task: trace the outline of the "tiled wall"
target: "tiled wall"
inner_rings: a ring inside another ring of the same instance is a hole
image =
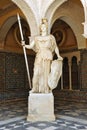
[[[27,100],[29,89],[29,85],[27,77],[26,67],[25,64],[24,55],[20,54],[13,53],[1,52],[0,53],[0,102],[6,101],[9,100],[16,100],[21,99],[21,100],[26,98]],[[79,70],[80,84],[80,90],[74,91],[65,91],[57,90],[57,87],[56,90],[56,96],[58,100],[62,100],[77,101],[86,101],[87,99],[87,50],[81,50],[81,60],[79,64],[80,68]],[[32,78],[33,74],[34,56],[32,56],[28,55],[29,66],[31,78]]]
[[[3,86],[5,86],[5,54],[4,53],[0,53],[0,91],[3,91]]]
[[[81,85],[81,89],[87,91],[87,50],[82,50],[81,52],[81,56],[80,69],[80,79]]]
[[[28,82],[26,69],[24,57],[22,54],[11,53],[1,52],[0,55],[0,101],[12,100],[17,99],[17,100],[20,99],[27,98],[29,90],[29,86]],[[34,56],[30,56],[29,54],[28,58],[30,71],[31,79],[32,77],[34,60]]]
[[[78,76],[79,82],[77,83],[78,82],[75,83],[78,90],[66,90],[68,89],[64,90],[58,90],[58,88],[57,88],[54,90],[53,91],[55,96],[55,100],[60,100],[58,101],[63,100],[69,101],[73,102],[71,101],[78,102],[86,102],[87,104],[87,50],[80,50],[81,58],[80,62],[78,64],[78,68],[79,66],[78,71]],[[76,69],[75,67],[76,67],[76,64],[74,68],[76,72],[77,67]],[[74,75],[75,81],[77,81],[75,76]]]
[[[63,101],[76,102],[80,103],[83,102],[87,103],[87,91],[81,91],[75,90],[77,91],[73,90],[75,91],[67,90],[58,90],[54,91],[54,96],[56,101]]]

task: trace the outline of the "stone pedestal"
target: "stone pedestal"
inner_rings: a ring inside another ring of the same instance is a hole
[[[54,97],[52,93],[44,94],[30,93],[29,97],[28,98],[28,114],[27,121],[54,121],[55,120],[54,109]]]

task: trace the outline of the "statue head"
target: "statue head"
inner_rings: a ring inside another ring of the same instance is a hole
[[[48,24],[48,22],[47,18],[42,18],[42,21],[41,22],[45,24]]]
[[[47,34],[48,30],[48,20],[46,18],[42,18],[40,28],[40,34],[42,35],[44,34],[42,33]]]

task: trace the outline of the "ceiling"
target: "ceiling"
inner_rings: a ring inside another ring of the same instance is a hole
[[[0,13],[4,10],[12,6],[13,5],[15,4],[10,0],[0,0]],[[81,8],[82,6],[81,1],[79,0],[69,0],[76,4],[80,6]]]
[[[11,4],[12,6],[12,4],[11,0],[0,0],[0,10],[2,10],[10,6]]]
[[[15,4],[10,0],[0,0],[0,16],[2,13],[3,15],[5,11],[8,11],[6,10],[10,8]]]
[[[83,7],[82,4],[80,0],[69,0],[81,7]]]

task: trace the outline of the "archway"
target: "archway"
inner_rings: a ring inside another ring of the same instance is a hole
[[[0,41],[2,44],[2,41],[4,45],[4,41],[7,34],[9,30],[12,26],[17,20],[16,16],[12,16],[7,19],[6,20],[3,24],[0,30]]]
[[[51,20],[51,28],[53,24],[57,19],[60,19],[66,22],[72,29],[76,37],[78,45],[78,49],[86,48],[86,41],[84,37],[82,35],[83,31],[83,27],[81,23],[82,23],[82,18],[84,21],[84,13],[82,9],[83,8],[80,8],[72,2],[70,0],[70,5],[71,3],[73,9],[72,11],[71,7],[68,6],[66,9],[66,7],[68,3],[67,1],[66,4],[64,3],[58,8],[55,10],[54,14],[50,14],[52,15]],[[80,17],[77,17],[79,14],[80,11],[81,13]]]
[[[57,9],[58,8],[65,2],[67,2],[67,0],[56,0],[52,2],[49,6],[45,14],[45,18],[46,16],[48,18],[49,28],[48,26],[49,32],[50,34],[50,29],[52,25],[51,23],[52,19],[52,18],[54,14]]]
[[[82,4],[84,9],[85,19],[84,23],[82,23],[84,26],[84,34],[83,35],[86,39],[87,37],[87,1],[85,0],[80,0]]]
[[[30,6],[23,0],[22,1],[20,0],[10,0],[15,3],[13,4],[16,4],[20,9],[23,13],[26,18],[27,21],[30,27],[31,33],[31,35],[35,35],[38,34],[38,28],[35,16],[31,8],[32,7],[28,7]],[[32,23],[32,21],[33,21],[33,22]]]
[[[17,43],[21,41],[21,40],[19,36],[18,24],[17,17],[17,12],[21,13],[20,14],[22,24],[24,28],[23,31],[27,31],[26,30],[30,31],[29,24],[27,23],[25,18],[23,14],[20,10],[14,3],[10,2],[10,6],[12,6],[12,8],[10,9],[6,8],[6,9],[3,14],[2,19],[0,22],[1,27],[0,30],[0,46],[2,43],[2,48],[0,48],[1,49],[0,54],[0,62],[1,60],[0,67],[0,95],[1,93],[3,98],[0,98],[0,102],[3,102],[4,100],[4,103],[8,101],[9,99],[9,102],[13,100],[15,101],[15,99],[18,100],[25,98],[27,99],[28,95],[29,88],[29,84],[28,83],[26,70],[24,58],[22,46]],[[28,56],[29,63],[32,67],[31,72],[33,68],[33,66],[31,65],[34,58],[31,57],[33,56]],[[28,33],[27,37],[27,41],[29,41],[28,37],[30,34]],[[20,92],[19,96],[18,97],[19,90]],[[7,13],[5,12],[6,10],[7,12]],[[29,42],[26,43],[29,44]],[[31,52],[27,53],[28,54]],[[3,4],[5,5],[5,3]],[[23,32],[25,33],[27,32]],[[2,1],[1,2],[2,4]],[[7,7],[7,4],[6,6]]]
[[[71,78],[72,74],[71,75],[72,71],[71,73],[72,62],[72,58],[75,54],[76,57],[78,57],[78,62],[79,60],[78,51],[78,47],[76,38],[74,33],[71,27],[64,21],[60,19],[57,19],[54,23],[51,29],[51,32],[54,36],[56,40],[56,42],[59,48],[60,52],[64,59],[63,62],[63,77],[61,78],[64,78],[60,80],[62,80],[60,84],[59,83],[57,89],[70,89],[72,88],[73,90],[72,85],[74,83],[70,83],[72,82],[72,76]],[[77,54],[74,53],[78,52],[77,53]],[[56,58],[56,56],[53,57]],[[76,87],[75,85],[74,89]],[[62,87],[61,85],[62,83]]]

